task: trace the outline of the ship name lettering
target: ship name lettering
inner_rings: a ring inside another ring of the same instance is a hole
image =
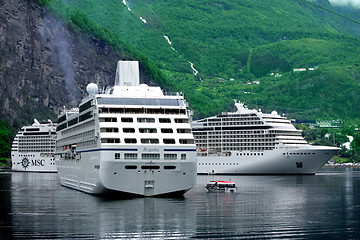
[[[43,159],[32,159],[31,162],[31,166],[44,166],[45,164],[45,160]]]
[[[160,151],[159,148],[145,148],[144,147],[143,152],[159,152]]]

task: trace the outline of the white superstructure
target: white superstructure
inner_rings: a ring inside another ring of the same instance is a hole
[[[142,196],[175,195],[182,195],[194,186],[196,179],[196,149],[189,121],[189,114],[184,98],[180,94],[164,95],[160,87],[150,87],[145,84],[139,84],[138,62],[132,61],[119,61],[114,86],[99,95],[95,84],[89,84],[87,88],[89,96],[83,99],[78,109],[73,109],[60,114],[58,120],[56,150],[55,156],[60,180],[62,185],[89,193],[99,194],[111,191]]]
[[[40,123],[34,118],[34,123],[30,126],[25,126],[20,129],[14,138],[11,151],[12,169],[14,171],[39,172],[57,172],[54,156],[55,145],[56,131],[56,124],[51,122],[50,120],[46,123]]]
[[[235,112],[230,112],[192,122],[192,130],[197,147],[198,171],[199,174],[314,174],[341,149],[335,147],[319,146],[313,146],[308,144],[302,136],[301,131],[296,129],[289,120],[281,116],[275,111],[270,114],[266,114],[254,109],[250,110],[240,103],[234,103],[238,110]]]

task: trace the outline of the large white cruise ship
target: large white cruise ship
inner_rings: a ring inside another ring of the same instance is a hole
[[[275,111],[270,114],[266,114],[254,109],[250,110],[240,103],[235,103],[237,110],[236,112],[230,112],[192,122],[192,130],[197,148],[198,174],[314,174],[341,149],[335,147],[319,146],[313,146],[308,144],[302,136],[301,131],[296,129],[289,120],[281,116]]]
[[[61,184],[68,187],[93,194],[100,194],[116,190],[120,195],[131,194],[141,196],[182,195],[193,187],[196,181],[196,147],[191,130],[186,102],[181,94],[164,95],[160,87],[150,87],[145,84],[139,84],[139,70],[137,61],[118,61],[115,85],[99,94],[95,84],[88,84],[87,89],[89,96],[83,99],[78,108],[60,114],[58,120],[56,148],[55,157]]]
[[[41,172],[57,172],[54,156],[55,145],[56,131],[56,124],[51,122],[50,120],[46,123],[40,123],[34,118],[34,123],[30,126],[25,126],[20,129],[16,135],[13,141],[11,152],[12,167],[12,171]]]

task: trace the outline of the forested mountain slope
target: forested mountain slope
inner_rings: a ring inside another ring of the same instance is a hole
[[[221,0],[214,1],[202,0],[165,1],[161,0],[96,1],[90,0],[77,1],[71,0],[49,0],[46,5],[66,20],[74,22],[82,29],[87,29],[89,25],[95,25],[113,34],[110,38],[115,37],[143,54],[165,74],[167,79],[167,88],[184,92],[195,112],[196,118],[232,109],[232,99],[238,99],[251,106],[270,111],[275,109],[288,113],[293,117],[306,119],[327,118],[355,118],[360,116],[359,100],[360,84],[360,69],[359,65],[360,45],[359,34],[360,24],[354,16],[359,12],[356,8],[345,12],[343,8],[335,7],[326,0],[311,1],[264,0],[260,1],[246,0],[239,1]],[[294,68],[314,68],[315,71],[293,72]],[[261,84],[247,84],[254,81]],[[273,77],[277,72],[279,77]]]
[[[335,6],[326,0],[293,0],[243,0],[239,1],[221,0],[109,0],[105,1],[85,0],[36,0],[77,34],[89,35],[117,51],[120,58],[139,60],[144,68],[144,73],[156,80],[157,84],[170,91],[183,91],[193,110],[195,119],[233,109],[233,99],[241,100],[251,107],[260,108],[264,111],[278,110],[296,118],[307,119],[360,118],[360,68],[359,64],[360,48],[360,22],[358,9]],[[81,81],[81,87],[88,81],[100,82],[99,78],[91,78]],[[305,72],[294,72],[294,68],[307,68]],[[73,81],[78,82],[81,78],[76,74]],[[95,61],[91,62],[97,66],[103,63]],[[89,57],[94,60],[98,57]],[[92,72],[97,69],[90,68]],[[73,66],[78,65],[73,61]]]

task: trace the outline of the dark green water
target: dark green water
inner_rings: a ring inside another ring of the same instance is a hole
[[[191,238],[208,239],[272,239],[276,238],[287,239],[360,239],[360,171],[353,169],[323,169],[314,176],[198,176],[196,186],[181,199],[158,198],[110,199],[90,195],[60,186],[57,174],[45,173],[22,173],[0,172],[0,239],[142,239],[146,238],[157,239],[187,239]],[[205,186],[209,180],[231,180],[235,182],[238,188],[237,193],[207,193]]]

